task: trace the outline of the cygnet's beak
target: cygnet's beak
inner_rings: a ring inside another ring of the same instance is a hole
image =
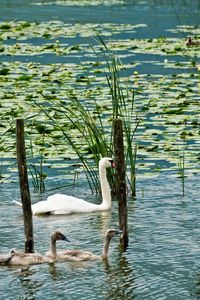
[[[71,241],[64,235],[63,234],[62,240],[69,242]]]
[[[119,235],[123,233],[123,231],[118,229],[116,231],[116,235]]]

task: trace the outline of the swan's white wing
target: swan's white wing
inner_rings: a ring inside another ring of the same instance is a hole
[[[51,214],[53,211],[53,207],[50,207],[52,206],[48,203],[46,202],[48,201],[41,201],[37,203],[36,203],[31,206],[33,215]]]
[[[65,202],[66,201],[77,201],[81,200],[84,201],[83,199],[75,197],[70,195],[62,194],[57,193],[57,194],[52,195],[48,197],[46,201],[48,201],[50,203],[54,203],[56,201],[63,201],[64,204]]]
[[[101,205],[91,203],[79,198],[62,194],[54,194],[56,195],[49,196],[46,201],[41,201],[33,205],[32,206],[32,211],[34,215],[43,214],[67,214],[89,212],[97,211],[100,206]]]

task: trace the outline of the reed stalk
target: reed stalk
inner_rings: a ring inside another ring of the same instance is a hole
[[[28,166],[29,171],[32,179],[32,183],[34,190],[40,193],[41,193],[45,192],[46,188],[45,187],[45,181],[46,175],[43,170],[43,162],[44,160],[43,155],[43,151],[41,148],[39,159],[39,167],[34,163],[29,163]],[[30,144],[31,156],[33,160],[34,156],[32,140],[30,140]],[[44,146],[44,132],[43,135],[43,148]]]
[[[181,181],[182,191],[182,195],[184,198],[185,192],[185,177],[186,179],[185,170],[185,136],[183,142],[183,146],[182,150],[178,148],[178,160],[177,164],[178,170],[178,177],[179,177]]]
[[[181,156],[179,153],[178,162],[178,173],[181,180],[182,190],[182,196],[186,195],[185,194],[185,160],[184,149]]]
[[[42,93],[41,94],[49,104],[44,108],[36,99],[32,98],[32,100],[46,116],[49,121],[58,130],[62,132],[63,136],[76,154],[82,164],[91,190],[96,192],[100,191],[100,183],[96,172],[100,158],[106,156],[113,156],[113,131],[112,126],[109,127],[104,121],[103,111],[99,109],[99,105],[94,98],[93,107],[88,107],[86,99],[82,101],[75,96],[75,93],[68,89],[66,92],[67,101],[50,99]],[[102,53],[98,54],[93,46],[93,49],[97,56],[101,55],[106,63],[106,69],[104,73],[111,97],[111,101],[109,109],[110,119],[121,118],[123,123],[124,133],[125,148],[126,168],[129,172],[128,179],[132,196],[136,196],[136,168],[137,146],[134,140],[134,135],[142,119],[136,109],[134,93],[134,90],[129,88],[128,80],[121,76],[121,72],[123,66],[113,53],[111,53],[102,39],[98,37],[99,44],[103,45]],[[109,180],[112,188],[114,185],[114,174],[109,171]],[[65,124],[56,120],[52,111],[58,116],[64,120],[66,120]],[[75,134],[78,139],[74,138]],[[90,164],[92,160],[94,163]]]
[[[100,185],[98,177],[96,172],[96,168],[98,168],[98,163],[101,157],[107,156],[111,153],[110,146],[107,144],[102,125],[101,121],[97,124],[93,118],[92,118],[89,110],[81,104],[78,100],[73,98],[71,101],[71,106],[69,105],[67,106],[61,103],[56,103],[56,107],[54,106],[54,102],[50,100],[49,101],[52,105],[51,109],[62,115],[68,122],[70,127],[76,132],[80,139],[75,140],[71,134],[71,130],[67,129],[61,125],[52,117],[50,113],[34,100],[35,104],[40,107],[43,112],[59,131],[61,131],[64,137],[67,141],[78,157],[83,166],[86,176],[87,180],[92,191],[98,193],[100,190]],[[94,165],[91,165],[91,156],[95,163]]]
[[[129,169],[130,176],[127,177],[131,192],[132,196],[136,197],[136,164],[137,150],[137,146],[134,141],[134,135],[141,121],[137,114],[135,109],[135,105],[134,90],[130,90],[128,86],[127,80],[120,76],[121,72],[124,68],[119,59],[117,59],[115,55],[109,51],[106,45],[102,39],[98,37],[105,50],[104,57],[106,57],[106,61],[108,72],[105,71],[105,74],[110,91],[112,100],[112,105],[113,119],[121,118],[123,123],[125,144],[126,169]]]

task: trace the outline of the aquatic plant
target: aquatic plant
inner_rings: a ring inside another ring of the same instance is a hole
[[[62,101],[57,101],[56,103],[52,100],[48,99],[48,103],[51,104],[48,110],[41,107],[40,104],[33,99],[34,103],[38,106],[54,125],[56,128],[62,132],[63,136],[67,141],[70,146],[76,154],[82,164],[84,169],[91,189],[96,191],[96,192],[100,190],[100,184],[95,170],[98,166],[98,163],[101,157],[105,156],[109,156],[110,152],[112,155],[112,150],[110,142],[108,142],[108,135],[106,134],[102,119],[100,116],[100,111],[98,106],[96,102],[93,112],[88,108],[86,102],[82,103],[75,97],[71,97],[71,93],[69,91],[68,95],[69,99],[69,103],[65,103]],[[63,118],[69,122],[64,124],[58,122],[56,118],[51,115],[52,110]],[[91,158],[95,163],[95,165],[91,165]],[[95,110],[95,117],[92,115]]]
[[[130,88],[129,79],[123,76],[123,71],[125,68],[121,62],[114,53],[110,51],[103,39],[98,35],[99,42],[104,46],[103,56],[106,61],[107,69],[108,71],[105,70],[105,74],[106,78],[109,88],[111,96],[112,102],[112,119],[116,119],[121,118],[123,125],[124,133],[126,168],[129,172],[130,176],[127,176],[128,185],[130,188],[132,196],[136,196],[136,168],[137,148],[137,144],[135,139],[134,141],[134,135],[138,127],[142,121],[144,116],[140,112],[149,108],[150,101],[146,104],[139,110],[135,102],[135,96],[134,89]],[[96,52],[94,48],[95,54]]]
[[[186,195],[185,194],[185,177],[186,179],[185,170],[185,158],[186,142],[185,131],[183,131],[182,136],[182,145],[181,149],[179,144],[178,151],[178,159],[177,164],[178,170],[178,174],[181,181],[182,191],[182,196]]]
[[[100,190],[100,186],[96,171],[100,157],[109,156],[113,155],[112,126],[112,120],[115,118],[122,118],[125,136],[125,153],[127,169],[130,175],[127,175],[127,181],[133,196],[137,195],[135,186],[136,178],[136,166],[137,146],[134,140],[134,135],[139,125],[142,120],[142,116],[137,109],[134,97],[134,90],[129,88],[127,79],[121,77],[121,70],[123,70],[123,66],[119,59],[109,50],[103,40],[99,36],[99,40],[105,49],[98,54],[93,46],[93,49],[96,54],[97,58],[101,55],[106,63],[106,67],[104,72],[107,83],[110,96],[110,100],[104,108],[94,97],[92,103],[87,104],[87,99],[79,99],[76,95],[75,91],[70,89],[66,89],[67,100],[59,100],[52,97],[52,99],[41,92],[43,98],[48,105],[42,106],[38,101],[33,98],[32,100],[42,111],[57,130],[61,131],[70,146],[78,157],[84,168],[91,189],[97,192]],[[87,78],[87,73],[81,78],[90,87],[90,82]],[[112,187],[114,182],[113,173],[110,173],[109,180]],[[95,164],[90,164],[92,160]],[[104,118],[107,113],[107,119]],[[64,122],[59,120],[66,120]],[[106,119],[110,120],[109,123]]]
[[[29,166],[29,170],[31,175],[32,181],[33,186],[35,191],[37,191],[41,193],[45,192],[45,186],[44,179],[46,178],[46,174],[43,173],[42,164],[42,157],[39,166],[39,170],[35,163],[30,163]]]
[[[46,159],[59,160],[62,167],[70,166],[78,156],[69,143],[73,143],[81,153],[87,159],[88,165],[93,165],[95,175],[96,165],[91,148],[95,151],[99,145],[93,141],[89,146],[84,143],[74,125],[66,117],[62,118],[64,109],[60,107],[61,112],[57,110],[61,104],[73,111],[73,98],[77,99],[88,112],[96,125],[98,119],[102,118],[106,136],[106,143],[109,144],[112,136],[112,96],[111,90],[118,92],[117,85],[112,88],[113,80],[107,65],[107,59],[112,66],[112,54],[118,58],[117,65],[121,87],[127,104],[128,114],[133,103],[134,109],[129,140],[133,142],[130,147],[133,157],[127,160],[127,181],[132,183],[135,177],[130,175],[131,162],[134,169],[134,159],[137,153],[137,177],[172,170],[178,171],[170,154],[174,147],[174,138],[179,132],[179,126],[187,114],[187,132],[190,145],[187,150],[187,156],[191,160],[186,169],[191,171],[199,167],[199,150],[198,146],[199,134],[199,75],[197,71],[199,55],[199,46],[187,47],[186,39],[176,35],[180,30],[193,38],[199,39],[199,28],[194,26],[179,26],[169,31],[173,32],[173,37],[146,39],[130,38],[122,39],[122,32],[130,34],[146,26],[145,24],[68,24],[58,21],[54,21],[35,23],[27,23],[15,20],[10,22],[0,22],[1,28],[1,42],[0,55],[2,59],[0,66],[1,87],[0,94],[0,109],[1,119],[0,134],[2,139],[1,143],[6,161],[6,170],[11,173],[16,170],[9,167],[9,160],[15,158],[15,129],[13,125],[17,116],[27,119],[26,126],[27,135],[31,135],[34,147],[34,159],[38,158],[42,147],[41,136],[38,132],[36,126],[31,131],[32,121],[44,123],[46,127],[52,125],[53,130],[46,137],[43,155]],[[98,42],[93,52],[86,42],[87,38],[96,37],[96,31],[102,36],[110,52],[105,60],[105,47]],[[148,64],[155,65],[155,74],[146,74],[140,73],[141,68],[145,71]],[[52,63],[42,63],[32,58],[52,56]],[[60,41],[66,36],[70,36],[73,40],[72,46]],[[73,118],[74,123],[85,120],[77,111]],[[146,54],[150,55],[146,61],[138,58],[141,54],[145,57]],[[39,105],[33,107],[33,98]],[[148,103],[152,98],[150,107],[144,108]],[[5,55],[12,60],[2,60]],[[152,54],[157,55],[158,60],[155,61]],[[41,113],[42,109],[48,113],[51,119],[45,113]],[[84,43],[80,42],[80,37],[84,37]],[[66,174],[61,169],[60,175]],[[30,62],[24,60],[25,55]],[[71,142],[67,143],[67,136]],[[37,37],[42,39],[39,43]],[[106,80],[105,73],[109,76]],[[112,76],[117,81],[117,76]],[[110,87],[107,80],[111,81]],[[102,126],[98,124],[98,129]],[[80,159],[80,164],[84,166]]]
[[[38,123],[37,127],[36,125],[38,133],[42,135],[42,146],[39,151],[39,164],[34,162],[35,158],[35,154],[33,149],[32,138],[30,140],[30,156],[31,156],[28,160],[28,167],[32,180],[33,187],[35,191],[42,193],[45,192],[46,188],[45,187],[45,180],[47,176],[47,175],[43,170],[43,165],[44,159],[43,154],[44,144],[45,134],[47,131],[45,127],[46,126],[39,125]],[[30,159],[34,161],[31,164]],[[38,157],[38,152],[37,155]]]
[[[178,173],[181,180],[182,190],[182,194],[184,197],[185,193],[185,176],[186,178],[185,173],[185,157],[184,148],[182,151],[182,154],[179,150],[178,159]]]

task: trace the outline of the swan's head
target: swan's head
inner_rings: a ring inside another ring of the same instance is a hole
[[[63,240],[69,242],[71,241],[61,232],[57,230],[58,231],[53,232],[52,236],[51,234],[51,239],[52,241]]]
[[[108,229],[106,233],[106,238],[110,239],[110,240],[114,237],[121,234],[123,232],[121,230],[117,229]]]
[[[103,157],[99,162],[99,167],[103,167],[107,168],[112,167],[114,168],[115,166],[113,158],[107,157]]]

